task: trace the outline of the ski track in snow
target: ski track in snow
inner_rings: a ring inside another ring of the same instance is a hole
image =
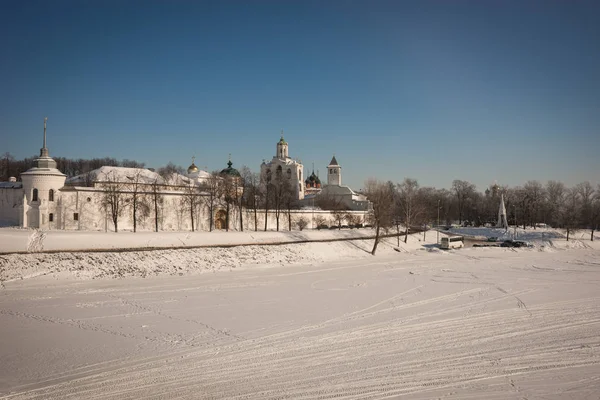
[[[408,254],[317,265],[240,271],[230,274],[196,276],[192,278],[166,277],[121,282],[120,286],[98,281],[60,283],[44,287],[37,283],[7,288],[0,302],[0,325],[20,322],[28,324],[43,338],[45,328],[51,325],[66,330],[78,330],[81,335],[99,334],[107,344],[122,340],[139,347],[140,354],[82,365],[73,364],[62,372],[43,369],[7,389],[0,377],[0,399],[166,399],[189,398],[218,399],[317,399],[456,398],[528,399],[597,398],[600,391],[600,274],[597,250],[573,250],[557,254],[532,251],[518,253],[494,251],[478,253],[480,257],[450,253],[439,256]],[[90,345],[98,346],[98,337],[90,338]],[[0,362],[6,355],[7,349],[0,351]],[[0,367],[0,376],[9,372]]]

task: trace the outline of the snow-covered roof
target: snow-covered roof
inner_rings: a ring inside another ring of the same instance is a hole
[[[158,173],[142,168],[132,168],[108,166],[104,166],[87,173],[78,175],[67,179],[65,183],[69,185],[84,184],[90,181],[99,182],[116,178],[120,182],[131,182],[137,179],[139,183],[146,184],[151,184],[156,182],[163,185],[165,181]]]

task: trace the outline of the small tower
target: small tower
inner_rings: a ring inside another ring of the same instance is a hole
[[[288,143],[284,140],[283,131],[282,129],[281,134],[281,139],[278,141],[277,146],[276,158],[283,160],[289,158],[288,154]]]
[[[64,185],[66,176],[56,168],[57,164],[49,155],[49,151],[46,145],[46,126],[47,118],[44,118],[44,127],[43,146],[40,150],[40,155],[34,162],[34,166],[21,174],[21,179],[23,183],[24,199],[23,211],[20,217],[20,226],[27,227],[45,229],[60,227],[61,215],[61,210],[57,205],[59,198],[59,191]]]
[[[334,155],[329,165],[328,166],[328,185],[341,186],[342,181],[341,178],[341,167],[338,163]]]
[[[499,208],[498,217],[497,227],[508,229],[508,224],[507,220],[506,211],[503,194],[501,194],[501,200]]]

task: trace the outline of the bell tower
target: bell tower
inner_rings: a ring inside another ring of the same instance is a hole
[[[341,167],[338,163],[334,155],[329,165],[328,166],[328,185],[341,186]]]
[[[282,129],[281,134],[281,139],[278,141],[277,146],[276,158],[283,160],[289,158],[288,147],[288,143],[284,140],[283,131]]]

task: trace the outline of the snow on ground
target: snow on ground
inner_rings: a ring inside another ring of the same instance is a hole
[[[534,244],[537,242],[552,241],[566,238],[566,231],[562,229],[548,228],[529,228],[525,229],[512,227],[507,230],[501,228],[469,227],[453,227],[445,232],[454,235],[461,235],[468,237],[484,240],[491,237],[497,237],[500,241],[504,240],[513,239],[532,242]],[[590,241],[590,230],[578,230],[570,233],[570,240],[579,241]],[[595,232],[594,239],[600,239],[598,232]],[[557,241],[562,243],[562,240]]]
[[[78,279],[121,278],[131,276],[142,277],[164,275],[192,275],[223,270],[228,271],[236,269],[279,266],[293,264],[304,264],[370,257],[373,244],[373,239],[341,241],[326,243],[303,243],[273,246],[260,244],[266,242],[277,243],[298,240],[328,240],[370,236],[373,230],[347,231],[279,232],[220,232],[180,233],[170,238],[187,238],[187,242],[196,243],[228,245],[234,243],[257,243],[257,245],[222,248],[167,249],[147,251],[31,253],[0,255],[0,283],[46,275],[59,279]],[[422,234],[410,235],[407,244],[394,238],[383,239],[378,249],[379,254],[415,251],[435,250],[436,235],[430,231],[424,242]],[[66,248],[78,246],[85,249],[85,241],[69,232],[52,231],[48,232],[29,231],[29,237],[23,236],[20,241],[37,242],[40,235],[50,234],[62,239]],[[102,242],[116,249],[119,245],[133,249],[145,242],[136,240],[138,234],[125,234],[103,233],[98,235]],[[55,240],[54,250],[58,247],[59,240]],[[160,246],[166,246],[164,240]],[[159,232],[158,237],[165,236]]]
[[[173,232],[124,232],[70,231],[58,230],[42,231],[31,229],[22,229],[0,228],[0,252],[29,252],[64,250],[72,251],[94,249],[149,248],[164,248],[232,244],[285,242],[289,241],[338,239],[336,238],[374,236],[374,229],[313,230],[295,231],[247,231],[241,232],[233,231],[227,232],[223,231]]]
[[[412,235],[406,245],[388,237],[375,257],[368,255],[373,240],[269,246],[97,253],[21,254],[0,256],[5,281],[0,296],[0,399],[135,399],[210,398],[362,399],[389,398],[532,399],[595,398],[600,391],[600,252],[597,242],[574,241],[580,248],[564,250],[562,238],[533,249],[471,248],[445,252],[435,249],[436,233],[428,233],[424,243],[421,235]],[[37,268],[46,275],[20,280]],[[154,275],[127,270],[159,270]]]

